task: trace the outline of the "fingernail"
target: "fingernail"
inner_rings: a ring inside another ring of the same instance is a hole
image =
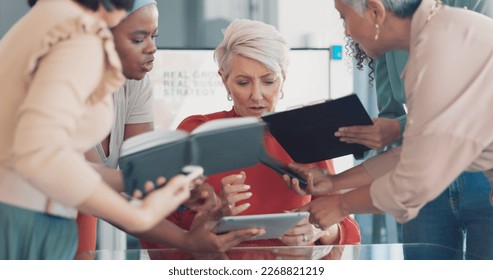
[[[243,185],[243,188],[244,190],[248,190],[252,187],[249,185]]]
[[[244,196],[249,197],[251,197],[253,194],[250,192],[246,192],[248,193],[244,193]]]
[[[338,132],[336,132],[333,134],[338,137],[342,134],[341,133],[337,131]]]
[[[238,176],[237,174],[235,178],[238,179],[242,179],[243,178],[243,174],[238,174]]]

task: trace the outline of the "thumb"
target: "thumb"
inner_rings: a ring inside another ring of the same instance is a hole
[[[209,220],[204,223],[204,228],[210,231],[212,231],[212,230],[218,223],[218,221],[216,220]]]
[[[301,207],[296,210],[298,212],[310,212],[311,208],[311,203],[309,203]]]

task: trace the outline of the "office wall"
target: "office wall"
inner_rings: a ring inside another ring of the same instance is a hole
[[[296,0],[280,0],[278,3],[278,27],[281,33],[288,37],[290,44],[295,47],[330,47],[336,45],[344,46],[344,30],[342,21],[336,9],[334,8],[333,1],[319,0],[300,1]],[[333,60],[331,63],[331,75],[330,96],[332,99],[346,95],[353,92],[353,82],[352,59],[346,56],[345,52],[343,51],[341,60]]]

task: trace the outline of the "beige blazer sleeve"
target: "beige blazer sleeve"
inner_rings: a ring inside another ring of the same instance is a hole
[[[71,39],[60,42],[54,46],[48,54],[43,57],[30,84],[26,97],[18,111],[18,124],[15,131],[14,153],[16,160],[14,165],[17,171],[29,181],[47,195],[69,206],[76,206],[86,199],[98,185],[103,185],[102,179],[86,162],[82,153],[75,145],[75,138],[80,125],[80,121],[86,112],[89,97],[98,86],[103,75],[105,64],[104,52],[101,38],[91,34],[77,34]]]

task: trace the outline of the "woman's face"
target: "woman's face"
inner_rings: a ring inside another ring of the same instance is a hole
[[[220,69],[219,73],[223,79],[223,82],[228,92],[233,100],[235,111],[239,116],[248,116],[261,117],[265,112],[274,112],[284,82],[282,76],[271,71],[260,62],[240,55],[233,54],[230,62],[231,66],[229,76],[224,78],[224,74]]]
[[[339,12],[342,20],[344,21],[345,35],[351,37],[355,43],[359,43],[360,47],[364,50],[367,55],[373,58],[377,57],[383,53],[380,49],[378,40],[375,40],[375,35],[377,32],[375,25],[369,18],[368,11],[365,11],[362,16],[350,7],[346,5],[340,0],[334,0],[335,7]]]
[[[156,50],[155,38],[158,34],[158,13],[157,6],[153,4],[149,4],[139,9],[131,14],[112,30],[115,42],[115,46],[121,60],[124,74],[127,79],[132,79],[139,80],[143,79],[146,73],[152,70],[153,66],[154,56]]]

